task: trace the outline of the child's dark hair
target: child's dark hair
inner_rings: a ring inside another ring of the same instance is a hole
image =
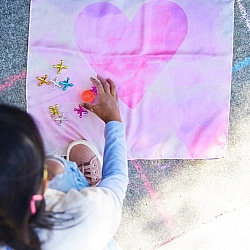
[[[30,202],[32,195],[41,193],[41,186],[43,178],[45,155],[43,143],[36,125],[30,115],[20,109],[5,105],[0,104],[0,181],[1,185],[0,192],[0,244],[8,246],[17,250],[32,250],[41,249],[41,243],[35,231],[35,228],[45,228],[50,229],[52,226],[49,220],[48,214],[45,213],[45,204],[44,200],[36,202],[37,208],[36,214],[32,215],[30,211]]]

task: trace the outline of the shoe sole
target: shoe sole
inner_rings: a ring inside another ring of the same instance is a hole
[[[76,145],[82,144],[86,146],[92,150],[97,157],[101,164],[101,168],[103,164],[103,159],[101,155],[93,145],[89,142],[85,140],[77,140],[75,141],[74,141],[68,146],[66,155],[66,159],[69,160],[69,155],[72,148]]]

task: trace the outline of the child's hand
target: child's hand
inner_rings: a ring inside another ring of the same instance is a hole
[[[116,89],[114,82],[110,79],[105,80],[102,76],[97,75],[97,80],[91,77],[90,79],[91,81],[97,89],[98,100],[97,104],[84,103],[80,104],[85,108],[96,114],[96,115],[106,123],[110,121],[117,121],[122,122],[118,103],[118,97]]]

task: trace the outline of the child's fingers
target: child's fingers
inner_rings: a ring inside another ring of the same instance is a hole
[[[113,81],[109,78],[107,80],[108,84],[109,82],[110,87],[110,91],[112,95],[112,97],[113,95],[118,102],[118,97],[116,87]]]
[[[86,109],[92,112],[94,112],[94,105],[87,103],[82,103],[81,106],[82,106]]]
[[[101,83],[103,87],[105,93],[110,93],[110,87],[106,80],[102,77],[99,75],[97,75],[97,78]]]
[[[102,84],[97,80],[95,78],[91,77],[90,80],[94,85],[95,87],[96,85],[98,95],[100,95],[104,93],[104,89]]]

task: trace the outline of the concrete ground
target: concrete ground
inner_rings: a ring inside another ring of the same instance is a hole
[[[158,248],[162,250],[175,250],[180,249],[191,250],[195,249],[210,250],[231,250],[246,249],[250,249],[250,205],[248,203],[242,207],[236,209],[230,212],[225,213],[221,216],[217,217],[205,224],[204,224],[198,228],[189,231],[183,235],[168,243],[163,246]]]
[[[126,199],[124,203],[123,217],[121,225],[115,239],[124,250],[157,249],[250,249],[249,235],[250,231],[250,156],[249,152],[250,146],[250,65],[250,45],[249,41],[250,29],[250,2],[246,0],[237,0],[235,6],[234,59],[234,65],[238,65],[237,70],[233,74],[228,152],[225,159],[211,160],[157,160],[151,161],[145,160],[129,161],[129,171],[130,181]],[[23,0],[15,1],[3,0],[0,3],[0,37],[0,102],[9,103],[25,109],[25,80],[22,73],[26,70],[27,47],[29,16],[29,0]],[[8,86],[7,82],[12,82],[13,86]]]

